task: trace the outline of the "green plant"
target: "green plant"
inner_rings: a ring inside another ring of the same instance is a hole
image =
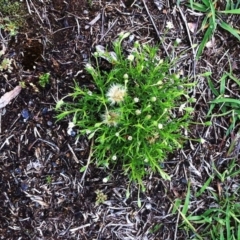
[[[45,88],[48,83],[49,85],[49,81],[50,73],[44,73],[43,75],[42,73],[39,77],[39,85],[44,88]]]
[[[13,16],[18,14],[20,9],[20,5],[19,1],[16,1],[12,2],[14,1],[4,0],[0,0],[0,6],[1,12],[3,15],[4,16]]]
[[[190,182],[189,184],[183,206],[182,205],[182,200],[178,198],[175,200],[172,212],[174,214],[178,211],[184,221],[178,227],[184,228],[190,235],[194,235],[196,237],[191,239],[233,240],[240,240],[240,203],[239,199],[240,189],[239,181],[238,177],[240,173],[240,168],[235,159],[234,159],[228,163],[227,168],[220,172],[217,168],[214,163],[212,165],[213,173],[196,193],[195,196],[191,196],[190,191]],[[194,203],[203,194],[208,195],[207,200],[210,207],[203,205],[207,210],[203,210],[201,214],[197,214],[194,210],[191,214],[191,199],[194,198]],[[211,184],[217,183],[218,194],[217,194]]]
[[[105,194],[100,190],[97,190],[95,191],[96,195],[96,200],[95,205],[98,206],[100,204],[104,203],[107,199],[107,195]]]
[[[239,199],[240,189],[237,177],[239,176],[240,172],[240,168],[237,164],[235,160],[232,160],[226,170],[221,173],[216,168],[213,164],[214,171],[213,176],[210,177],[198,192],[196,196],[199,197],[202,193],[206,192],[207,188],[213,180],[217,181],[220,180],[220,183],[218,183],[219,194],[216,194],[214,191],[210,190],[211,197],[208,198],[214,201],[211,207],[206,210],[201,214],[197,214],[193,213],[186,217],[187,221],[194,225],[199,225],[201,226],[199,231],[204,239],[223,240],[236,240],[240,239],[240,203]],[[231,184],[235,182],[235,184]]]
[[[22,5],[19,1],[1,0],[0,1],[1,16],[0,19],[0,29],[2,29],[8,33],[9,33],[10,36],[15,36],[17,33],[18,28],[23,25],[24,20],[22,17],[25,13],[25,11],[22,6]]]
[[[51,184],[52,183],[52,179],[50,175],[49,174],[46,178],[47,184]]]
[[[219,10],[219,5],[222,4],[220,0],[202,0],[198,1],[194,0],[189,0],[189,4],[188,6],[192,8],[192,10],[200,12],[204,14],[205,16],[202,22],[200,31],[205,31],[203,39],[199,46],[196,57],[199,58],[201,55],[207,43],[213,35],[217,27],[218,26],[225,30],[229,32],[239,40],[240,40],[239,30],[235,28],[234,28],[224,20],[225,16],[225,15],[232,14],[240,14],[239,1],[236,5],[232,0],[226,0],[225,3],[225,10]]]
[[[229,81],[233,81],[239,89],[240,85],[240,80],[239,80],[235,77],[233,75],[230,70],[230,73],[224,73],[222,77],[220,78],[219,82],[219,86],[215,87],[210,77],[206,75],[206,76],[208,80],[208,84],[212,92],[215,96],[216,98],[210,102],[210,106],[209,110],[207,114],[207,117],[212,117],[227,116],[231,117],[231,123],[227,130],[226,135],[227,136],[233,131],[237,123],[240,119],[240,100],[236,98],[233,98],[229,96],[229,90],[227,87]],[[220,113],[214,113],[213,115],[213,111],[217,105],[218,109],[220,109]]]
[[[12,69],[11,65],[12,63],[12,59],[6,58],[4,58],[1,63],[0,66],[0,71],[8,70],[11,71]]]
[[[143,177],[148,174],[149,169],[159,172],[164,179],[171,179],[164,171],[161,164],[167,158],[168,154],[173,152],[177,149],[181,148],[185,141],[183,133],[188,127],[192,110],[188,105],[191,100],[187,94],[187,89],[194,84],[187,83],[185,79],[170,71],[172,64],[169,60],[159,59],[158,54],[158,48],[136,42],[130,53],[127,57],[123,52],[121,44],[123,40],[129,36],[129,33],[122,33],[113,45],[113,52],[105,51],[98,47],[98,51],[94,54],[96,61],[96,68],[89,64],[86,65],[86,70],[92,77],[95,86],[95,90],[91,91],[86,87],[81,87],[76,83],[73,92],[66,97],[73,97],[73,102],[67,102],[62,99],[56,104],[56,109],[59,113],[56,118],[60,120],[70,115],[73,116],[72,120],[73,124],[79,128],[81,134],[85,134],[94,142],[92,152],[93,157],[97,165],[109,168],[111,164],[121,164],[125,172],[129,177],[131,181],[135,181],[140,184],[144,188],[142,183]],[[103,58],[112,64],[111,71],[103,71],[99,63],[99,57]]]
[[[7,17],[0,20],[0,29],[2,29],[7,32],[8,32],[10,36],[14,36],[18,33],[17,32],[18,27],[16,23],[12,21]]]
[[[93,2],[93,0],[87,0],[87,1],[89,8],[92,8]]]

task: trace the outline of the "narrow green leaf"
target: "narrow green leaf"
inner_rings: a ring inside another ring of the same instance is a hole
[[[216,23],[216,19],[215,8],[213,4],[213,2],[208,0],[210,6],[212,18],[213,23]]]
[[[240,80],[239,80],[231,74],[230,73],[226,73],[228,76],[230,78],[238,84],[239,87],[240,85]]]
[[[218,11],[219,13],[232,14],[240,14],[240,9],[234,9],[230,10]]]
[[[216,99],[210,102],[213,103],[235,103],[240,105],[240,100],[235,99],[231,98],[223,98],[225,97],[217,99]]]
[[[208,179],[201,188],[196,194],[196,197],[202,196],[201,195],[209,185],[211,183],[212,179],[212,177],[209,177]]]
[[[225,10],[227,10],[231,9],[230,6],[231,5],[230,0],[227,0]]]
[[[85,171],[87,167],[88,166],[84,166],[82,167],[81,167],[80,171],[81,173]]]
[[[198,75],[200,76],[207,77],[212,75],[212,72],[206,72],[204,73]]]
[[[175,198],[175,202],[172,210],[172,214],[175,214],[177,210],[178,210],[181,203],[181,199],[177,198],[176,200]]]
[[[240,41],[240,35],[238,34],[239,32],[239,30],[237,30],[232,27],[228,24],[224,22],[220,22],[219,25],[221,27],[229,32],[234,36]]]
[[[212,112],[215,106],[215,104],[211,104],[209,110],[207,114],[207,118],[208,117],[212,114]]]
[[[185,216],[188,210],[190,199],[190,181],[188,184],[187,193],[185,199],[184,205],[182,211],[182,212]]]
[[[213,35],[215,28],[214,26],[210,26],[205,33],[202,41],[198,49],[196,57],[198,59],[201,55],[203,51],[204,47],[205,49],[206,44],[212,35]]]
[[[226,79],[226,77],[229,75],[225,74],[221,77],[220,82],[220,94],[222,94],[223,95],[225,91]]]
[[[230,234],[231,236],[230,229],[230,214],[229,203],[227,206],[226,213],[226,217],[225,221],[227,233],[227,239],[231,239],[231,238]]]
[[[201,27],[200,30],[203,31],[208,27],[209,27],[209,18],[210,17],[206,16],[205,17],[202,21]]]
[[[220,95],[216,89],[215,88],[213,83],[210,78],[206,78],[208,79],[208,84],[211,90],[216,97],[218,97]]]
[[[207,8],[211,7],[210,6],[210,1],[208,0],[202,0],[203,4],[204,3]]]
[[[240,239],[240,223],[238,226],[237,239]]]

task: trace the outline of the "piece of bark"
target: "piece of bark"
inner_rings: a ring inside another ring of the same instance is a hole
[[[10,91],[5,93],[0,99],[0,109],[3,108],[13,99],[19,94],[21,90],[21,86],[17,86],[12,90]]]

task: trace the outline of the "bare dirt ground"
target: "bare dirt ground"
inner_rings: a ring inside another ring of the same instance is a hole
[[[166,1],[160,11],[152,1],[112,1],[56,0],[36,1],[26,0],[21,3],[26,12],[24,16],[25,22],[16,36],[4,41],[4,31],[1,29],[2,43],[6,48],[5,56],[13,60],[11,72],[5,71],[0,72],[0,96],[11,90],[21,82],[25,85],[18,97],[2,110],[0,132],[0,239],[135,239],[144,240],[191,239],[191,233],[178,227],[182,220],[179,214],[172,214],[173,203],[176,198],[185,198],[188,180],[192,182],[191,195],[207,180],[210,160],[217,163],[220,171],[227,167],[228,161],[220,161],[226,156],[227,140],[224,135],[231,119],[223,118],[212,119],[213,124],[209,127],[198,125],[192,126],[189,135],[192,139],[202,137],[205,141],[204,145],[190,140],[185,148],[166,159],[165,170],[173,177],[170,182],[162,180],[159,175],[150,174],[149,178],[145,179],[146,192],[140,194],[142,208],[137,207],[138,186],[132,184],[130,188],[131,196],[126,200],[126,190],[129,186],[128,180],[121,171],[120,166],[108,172],[91,164],[84,178],[80,170],[87,162],[89,147],[88,141],[83,137],[76,138],[77,128],[71,137],[67,132],[68,120],[56,122],[54,109],[56,102],[70,92],[75,80],[81,85],[91,86],[91,80],[84,70],[84,65],[90,60],[96,45],[102,45],[111,49],[111,44],[121,31],[131,32],[131,39],[124,42],[126,50],[131,42],[137,40],[155,45],[164,37],[162,49],[162,58],[170,52],[177,37],[183,41],[175,50],[176,57],[181,53],[181,57],[176,66],[176,70],[198,82],[195,91],[190,94],[197,99],[194,109],[195,121],[204,122],[212,95],[205,78],[196,76],[200,73],[212,71],[214,81],[218,81],[224,71],[229,71],[229,60],[232,65],[234,74],[240,78],[240,46],[236,39],[225,32],[216,32],[214,46],[205,50],[201,59],[196,63],[191,47],[186,23],[201,23],[202,18],[189,11],[184,6],[179,10],[173,0]],[[200,199],[192,198],[191,208],[200,211],[208,208],[213,201],[203,194]],[[50,84],[43,88],[39,86],[38,79],[41,73],[50,73]],[[97,190],[102,191],[108,199],[102,204],[96,205]],[[201,41],[202,33],[190,32],[193,43]],[[165,33],[167,21],[172,21],[174,28]],[[213,182],[211,187],[217,191],[218,182]],[[103,183],[103,177],[111,176],[109,182]],[[236,25],[240,24],[239,18],[232,18]],[[234,90],[239,94],[239,88]]]

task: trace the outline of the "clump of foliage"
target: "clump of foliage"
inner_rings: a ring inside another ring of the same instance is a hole
[[[0,29],[2,29],[6,32],[9,33],[10,36],[14,36],[18,33],[17,32],[18,27],[16,23],[12,21],[7,17],[0,20]]]
[[[172,65],[168,59],[159,59],[158,54],[158,48],[135,42],[130,54],[127,57],[123,52],[121,42],[130,35],[123,32],[113,44],[113,52],[104,51],[100,47],[94,55],[96,60],[96,68],[89,64],[86,65],[87,72],[91,75],[95,85],[95,90],[91,92],[88,88],[79,86],[76,82],[73,92],[66,97],[73,97],[74,102],[68,102],[63,99],[58,102],[56,108],[59,113],[56,118],[60,120],[72,114],[72,121],[75,126],[79,128],[80,134],[85,134],[94,142],[92,151],[94,160],[98,165],[108,168],[113,164],[121,164],[125,173],[129,176],[130,180],[142,184],[143,177],[147,175],[149,169],[159,172],[164,179],[170,178],[162,168],[163,161],[167,159],[168,154],[173,152],[177,149],[181,148],[185,140],[182,132],[187,129],[189,124],[190,116],[192,109],[187,105],[192,99],[188,97],[187,90],[192,84],[187,83],[185,78],[180,78],[178,74],[170,73]],[[101,57],[112,63],[112,68],[109,72],[102,71],[99,65],[99,58]]]
[[[202,41],[199,46],[196,57],[199,58],[201,55],[206,45],[206,44],[214,34],[218,26],[224,30],[226,30],[240,41],[239,29],[233,27],[224,20],[228,15],[239,14],[240,14],[240,10],[239,6],[240,4],[239,0],[238,3],[234,3],[234,1],[230,0],[223,1],[203,0],[189,0],[189,5],[187,5],[193,9],[191,10],[197,11],[203,14],[204,16],[201,27],[200,31],[204,31],[204,36]],[[219,5],[225,5],[225,9],[223,10],[219,10]]]
[[[107,195],[105,194],[100,190],[97,190],[95,191],[96,195],[96,203],[95,201],[96,206],[97,206],[103,203],[107,200]]]
[[[240,120],[240,112],[239,108],[240,104],[240,100],[234,96],[232,97],[230,92],[227,86],[231,83],[229,82],[234,82],[237,88],[239,89],[240,85],[240,83],[239,79],[234,76],[231,69],[230,73],[226,72],[225,72],[219,81],[219,84],[215,86],[215,85],[210,76],[207,76],[209,86],[211,90],[214,95],[215,99],[210,102],[210,107],[207,116],[212,118],[215,117],[225,116],[226,118],[230,118],[231,122],[226,132],[226,136],[227,136],[234,131]],[[217,112],[212,112],[217,108]],[[211,74],[210,72],[209,75]]]
[[[43,73],[45,74],[41,74],[39,77],[39,85],[44,88],[45,88],[47,84],[49,84],[50,73]]]
[[[228,167],[221,173],[214,164],[212,165],[213,172],[194,196],[194,201],[198,201],[198,197],[205,194],[205,199],[209,199],[207,204],[211,205],[203,211],[196,212],[195,208],[191,213],[189,207],[191,205],[190,200],[191,196],[190,191],[190,184],[189,184],[184,204],[182,204],[182,199],[176,199],[173,208],[173,213],[178,211],[185,222],[179,226],[184,228],[186,232],[189,232],[189,236],[195,234],[195,238],[190,238],[203,240],[207,239],[218,240],[235,240],[240,239],[240,209],[239,196],[240,190],[238,177],[240,173],[240,168],[235,159],[229,161]],[[218,184],[218,194],[211,185],[217,182]],[[212,200],[212,203],[208,203]]]
[[[10,36],[14,36],[17,34],[17,30],[23,23],[23,19],[22,17],[23,13],[23,9],[21,4],[19,1],[1,0],[0,1],[0,7],[1,11],[0,22],[0,29],[2,29],[8,33],[9,33]]]
[[[20,9],[20,5],[19,1],[2,0],[0,0],[0,5],[1,13],[5,16],[13,16],[17,14],[18,14],[18,13]]]
[[[0,66],[0,71],[8,70],[10,73],[12,69],[11,65],[12,63],[12,60],[8,58],[4,58],[1,63]],[[0,55],[1,57],[1,52]]]

